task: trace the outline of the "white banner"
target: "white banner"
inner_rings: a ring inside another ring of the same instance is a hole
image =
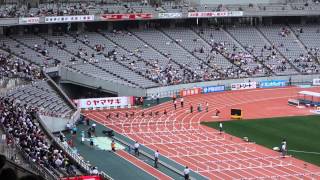
[[[243,11],[224,11],[220,12],[190,12],[188,13],[188,17],[194,17],[198,18],[203,17],[236,17],[243,16]]]
[[[231,84],[231,90],[238,90],[251,89],[255,89],[257,85],[257,83],[255,82],[247,82],[243,83],[235,83]]]
[[[76,103],[78,108],[84,109],[88,109],[93,108],[93,109],[98,108],[104,108],[119,107],[123,107],[127,106],[132,103],[131,99],[133,99],[130,97],[109,97],[105,98],[99,98],[81,99],[75,100],[75,104]]]
[[[313,85],[316,86],[320,86],[320,79],[313,79]]]
[[[160,13],[159,12],[158,17],[163,19],[176,18],[181,18],[182,17],[182,13]]]
[[[39,24],[40,20],[40,18],[38,17],[22,17],[20,18],[19,19],[19,24]]]
[[[80,22],[93,21],[94,19],[94,15],[78,15],[74,16],[53,16],[45,17],[45,23],[50,23],[67,22]]]

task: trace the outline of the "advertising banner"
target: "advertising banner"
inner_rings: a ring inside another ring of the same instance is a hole
[[[182,13],[159,13],[158,16],[159,18],[164,19],[177,18],[181,18],[182,17]]]
[[[195,95],[200,94],[202,89],[200,88],[192,88],[190,89],[184,89],[180,91],[180,96],[183,96],[181,97],[186,96]]]
[[[20,17],[19,20],[19,24],[39,24],[40,20],[40,18],[38,17]]]
[[[319,86],[320,84],[320,79],[313,79],[313,85],[315,86]]]
[[[92,175],[94,176],[81,176],[71,177],[61,178],[61,180],[101,180],[100,176],[96,175]]]
[[[94,21],[94,15],[77,15],[75,16],[51,16],[45,17],[45,23],[51,23],[68,22],[81,22]]]
[[[223,85],[219,85],[221,86],[211,86],[203,87],[203,91],[201,91],[205,94],[215,92],[220,92],[225,91],[225,86]]]
[[[106,20],[107,22],[107,20],[111,21],[114,20],[112,21],[121,20],[136,20],[151,19],[153,18],[153,14],[149,13],[136,13],[132,14],[104,14],[100,16],[101,20]]]
[[[128,104],[132,105],[133,99],[132,97],[109,97],[105,98],[99,98],[81,99],[75,100],[75,104],[76,103],[78,108],[84,109],[101,108],[121,107],[124,107],[130,105]]]
[[[190,12],[188,13],[188,17],[194,18],[198,18],[213,17],[238,17],[243,16],[243,11],[224,11],[220,12]]]
[[[279,87],[283,87],[287,85],[285,84],[289,81],[283,80],[265,80],[267,81],[262,81],[260,82],[260,86],[258,87],[262,88],[266,88]]]
[[[255,89],[257,84],[256,82],[246,82],[244,83],[235,83],[231,84],[231,90],[240,90],[251,89]]]

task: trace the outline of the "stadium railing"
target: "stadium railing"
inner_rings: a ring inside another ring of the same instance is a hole
[[[42,128],[49,137],[49,138],[53,140],[53,143],[57,144],[68,156],[69,157],[70,157],[72,161],[79,165],[83,171],[89,174],[90,174],[91,170],[91,165],[88,163],[83,160],[85,159],[80,158],[79,154],[75,153],[68,145],[64,145],[60,140],[51,133],[50,132],[46,125],[40,121],[38,121]],[[112,178],[105,173],[104,172],[100,172],[103,173],[103,177],[108,180],[113,180]],[[40,118],[38,114],[37,116],[38,120]]]

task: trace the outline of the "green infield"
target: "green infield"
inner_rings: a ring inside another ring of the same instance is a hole
[[[279,147],[284,137],[287,141],[287,146],[290,154],[297,158],[320,166],[320,116],[304,116],[302,117],[292,117],[272,118],[268,119],[248,120],[240,120],[223,122],[223,130],[228,133],[241,138],[248,137],[250,141],[254,141],[258,144],[262,145],[271,149],[276,146]],[[218,129],[218,122],[203,122],[202,124],[206,125],[213,128]]]

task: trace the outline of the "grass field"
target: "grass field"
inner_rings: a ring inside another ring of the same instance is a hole
[[[287,146],[290,154],[297,158],[320,166],[320,116],[305,116],[303,117],[293,117],[273,118],[269,119],[249,120],[240,120],[224,122],[223,127],[224,131],[235,136],[241,137],[249,137],[249,140],[253,141],[270,149],[276,146],[280,146],[282,140],[284,137],[287,141]],[[201,124],[218,129],[218,122],[205,122]],[[294,152],[289,150],[294,150],[310,152],[317,152],[317,154]]]

